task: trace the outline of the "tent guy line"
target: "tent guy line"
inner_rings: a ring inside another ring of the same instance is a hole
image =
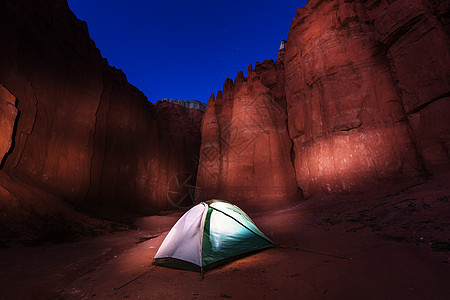
[[[319,255],[332,257],[335,258],[348,260],[352,260],[352,257],[347,257],[330,254],[324,253],[306,249],[295,247],[290,247],[283,245],[277,245],[277,247],[284,249],[300,251],[306,252]]]
[[[151,265],[150,268],[141,274],[134,278],[117,288],[113,288],[113,290],[115,293],[119,290],[135,281],[142,277],[146,274],[150,272],[151,271],[155,270],[155,266],[153,265]]]

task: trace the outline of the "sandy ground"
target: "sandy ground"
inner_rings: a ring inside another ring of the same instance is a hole
[[[139,229],[114,233],[64,244],[35,247],[16,247],[0,249],[0,299],[221,299],[225,298],[244,299],[449,299],[450,291],[450,186],[446,180],[441,179],[401,189],[380,191],[375,195],[361,195],[349,197],[312,198],[288,209],[250,215],[261,230],[277,243],[288,247],[265,250],[208,272],[203,279],[198,273],[152,266],[152,259],[167,233],[182,213],[177,212],[162,216],[153,216],[136,220]]]

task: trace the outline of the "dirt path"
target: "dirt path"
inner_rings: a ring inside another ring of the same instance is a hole
[[[41,247],[0,249],[0,299],[222,299],[322,299],[445,299],[450,295],[449,226],[449,189],[446,184],[433,183],[415,186],[382,196],[335,197],[310,199],[290,209],[269,213],[252,215],[255,222],[273,241],[288,247],[266,250],[209,271],[203,280],[198,273],[151,266],[152,259],[171,226],[176,222],[182,213],[144,218],[137,221],[140,230],[117,233],[66,244]]]

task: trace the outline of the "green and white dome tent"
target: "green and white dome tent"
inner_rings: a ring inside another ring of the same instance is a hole
[[[161,266],[199,271],[210,269],[218,265],[246,254],[267,248],[275,247],[275,244],[260,231],[253,222],[240,208],[225,201],[217,200],[211,200],[206,202],[202,202],[192,208],[183,215],[172,228],[156,253],[153,264]]]

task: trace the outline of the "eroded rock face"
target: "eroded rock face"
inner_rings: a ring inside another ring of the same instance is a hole
[[[257,64],[254,71],[250,68],[246,79],[240,71],[234,82],[230,78],[225,81],[223,93],[219,92],[215,101],[213,95],[208,102],[202,126],[202,143],[197,181],[197,200],[216,198],[229,200],[245,208],[260,209],[273,208],[287,203],[297,195],[297,187],[291,157],[292,143],[289,138],[286,128],[287,116],[285,110],[282,64],[271,61],[266,61],[261,64]]]
[[[96,117],[96,111],[102,94],[104,65],[98,50],[89,38],[86,25],[75,18],[64,1],[36,1],[31,5],[25,1],[7,2],[2,8],[0,20],[1,24],[0,34],[2,40],[10,46],[0,49],[0,80],[17,99],[17,106],[20,111],[17,126],[14,149],[5,162],[3,170],[21,180],[29,180],[68,199],[83,199],[90,185],[90,166],[93,149],[92,135]]]
[[[164,99],[160,101],[165,101],[171,103],[177,104],[184,107],[194,109],[200,110],[204,112],[206,111],[206,104],[198,101],[196,100],[188,101],[190,100],[184,100],[176,99],[164,98]]]
[[[28,1],[14,1],[3,4],[0,13],[0,38],[7,47],[0,47],[0,81],[17,100],[16,107],[20,112],[14,139],[14,148],[5,160],[1,170],[13,180],[36,186],[59,199],[63,199],[92,211],[97,207],[124,208],[144,213],[156,212],[162,209],[176,208],[177,199],[168,199],[169,179],[181,172],[196,173],[196,164],[186,158],[198,156],[200,140],[199,128],[202,112],[171,104],[164,113],[160,105],[152,105],[138,89],[128,83],[125,76],[121,71],[109,66],[89,36],[86,24],[75,17],[64,0],[39,0],[32,3]],[[6,120],[8,130],[2,131],[2,155],[8,150],[6,146],[11,143],[12,118],[3,116],[5,102],[4,91],[1,86],[0,106],[2,110],[2,120]],[[3,137],[3,132],[9,136],[9,140]],[[172,132],[182,128],[182,132]],[[183,134],[190,135],[186,139]]]
[[[13,182],[22,187],[29,185],[56,201],[63,199],[89,209],[97,206],[117,208],[121,207],[146,212],[189,205],[194,191],[198,200],[220,198],[233,201],[244,207],[262,208],[277,206],[299,196],[302,189],[307,197],[322,192],[353,192],[363,189],[371,189],[378,184],[411,178],[448,169],[449,165],[450,115],[449,94],[450,88],[449,3],[444,1],[414,0],[378,1],[316,0],[299,9],[292,23],[287,43],[276,62],[269,60],[250,68],[246,78],[241,71],[234,81],[227,79],[222,92],[209,100],[202,126],[202,147],[198,158],[200,111],[166,102],[150,104],[142,93],[127,82],[124,73],[108,66],[88,34],[86,24],[76,19],[64,0],[38,0],[32,2],[21,0],[4,3],[0,12],[0,37],[6,46],[0,48],[0,110],[2,114],[0,150],[2,182]],[[197,157],[199,161],[196,190],[192,179],[196,174]]]
[[[419,153],[423,158],[427,170],[431,172],[437,172],[448,169],[449,165],[450,123],[447,119],[450,111],[450,1],[396,1],[388,5],[385,1],[364,6],[368,16],[373,22],[373,33],[374,39],[382,50],[390,64],[391,72],[410,124],[413,130],[413,134]]]
[[[280,50],[279,60],[275,63],[268,61],[257,65],[246,80],[239,74],[235,83],[228,79],[225,83],[223,95],[219,93],[216,100],[209,101],[202,128],[203,136],[198,183],[202,188],[203,198],[256,198],[266,195],[276,203],[275,197],[266,191],[264,187],[275,187],[274,182],[289,182],[287,190],[293,191],[291,179],[295,178],[298,187],[308,197],[318,193],[346,193],[374,189],[383,184],[416,179],[449,168],[450,123],[446,119],[450,113],[449,106],[450,76],[449,17],[450,3],[437,1],[374,1],[316,0],[299,9],[292,23],[287,42]],[[259,145],[238,156],[228,149],[231,141],[252,140],[253,135]],[[283,137],[287,132],[294,146],[291,152],[292,163],[288,166],[284,165],[290,147]],[[258,149],[282,149],[280,158],[263,156],[268,153]],[[273,175],[271,184],[253,173],[254,169]],[[286,102],[288,128],[280,126]],[[278,132],[279,141],[271,137],[265,140],[263,132]],[[266,117],[266,111],[278,110],[280,119]],[[275,107],[261,105],[269,102],[279,104]],[[263,129],[253,124],[265,124]],[[295,175],[289,173],[295,167]]]
[[[2,165],[5,155],[9,152],[12,145],[15,123],[18,111],[15,106],[16,100],[14,96],[2,85],[0,83],[0,166]]]
[[[422,1],[371,1],[309,1],[305,8],[300,8],[292,23],[286,48],[286,93],[290,135],[294,143],[297,181],[307,196],[320,191],[339,192],[370,188],[375,183],[420,175],[435,164],[448,163],[448,122],[443,122],[443,116],[448,114],[448,102],[444,98],[449,89],[450,68],[448,36],[432,10],[431,2]],[[425,103],[427,110],[419,112]],[[443,146],[438,140],[445,141]]]
[[[192,206],[194,202],[195,190],[200,147],[201,143],[201,133],[200,129],[204,112],[199,109],[189,108],[189,101],[187,106],[175,104],[170,102],[162,101],[157,101],[153,108],[153,116],[157,120],[159,148],[159,158],[157,162],[159,167],[157,180],[165,184],[164,188],[161,192],[165,194],[168,202],[174,208]]]

